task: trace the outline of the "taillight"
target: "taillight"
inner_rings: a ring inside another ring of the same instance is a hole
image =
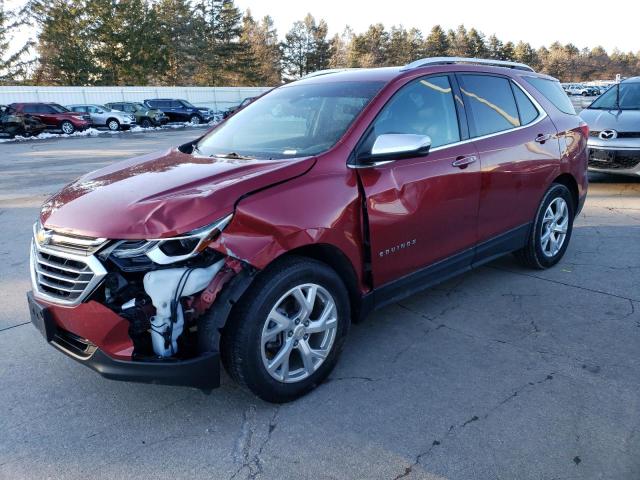
[[[584,138],[588,138],[589,134],[589,127],[586,122],[582,121],[581,121],[580,125],[579,129],[580,128],[582,135]]]

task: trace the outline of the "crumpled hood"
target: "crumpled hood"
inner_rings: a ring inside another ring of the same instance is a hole
[[[611,129],[621,132],[636,132],[640,131],[640,110],[610,110],[586,109],[581,111],[579,115],[588,125],[591,131],[599,131]]]
[[[115,239],[137,239],[170,237],[207,225],[232,212],[236,201],[243,195],[304,174],[315,164],[315,157],[271,161],[263,160],[244,160],[197,157],[172,149],[167,151],[130,159],[90,173],[80,178],[49,199],[43,206],[40,219],[45,227],[85,236]]]

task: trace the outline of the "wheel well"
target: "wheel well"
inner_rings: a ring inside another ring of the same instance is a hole
[[[358,287],[357,277],[353,267],[350,261],[342,251],[336,247],[328,244],[315,244],[301,247],[289,251],[284,255],[295,255],[308,257],[323,262],[333,269],[342,279],[347,289],[351,305],[351,316],[353,321],[357,321],[360,317],[360,312],[362,304],[362,297]]]
[[[114,117],[109,117],[106,121],[105,123],[107,124],[111,121],[114,120],[119,123],[120,123],[118,119]]]
[[[558,183],[564,185],[570,190],[574,204],[574,209],[577,209],[579,204],[579,194],[578,185],[575,179],[572,175],[567,173],[563,173],[554,180],[554,183]]]

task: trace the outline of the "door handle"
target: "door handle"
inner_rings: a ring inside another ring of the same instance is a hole
[[[461,156],[457,157],[455,161],[452,162],[452,166],[457,167],[461,169],[464,169],[469,165],[477,161],[477,157],[475,155],[471,155],[469,156]]]
[[[551,134],[538,134],[536,138],[535,139],[536,142],[543,144],[547,141],[551,139]]]

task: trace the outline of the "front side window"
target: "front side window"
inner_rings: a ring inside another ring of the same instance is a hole
[[[376,119],[373,128],[374,138],[383,134],[407,134],[428,135],[431,139],[432,148],[460,141],[460,133],[456,109],[451,85],[447,76],[437,76],[417,79],[404,86],[385,106]]]
[[[182,108],[183,106],[183,104],[179,101],[174,101],[170,102],[170,107],[173,108]]]
[[[461,79],[461,90],[465,104],[470,112],[471,127],[473,136],[477,137],[512,129],[521,125],[517,107],[508,78],[485,75],[462,74]]]
[[[290,158],[317,155],[329,149],[341,138],[358,115],[383,86],[384,82],[344,82],[337,81],[316,83],[300,82],[275,89],[238,112],[201,140],[196,146],[196,153],[209,156],[234,154],[264,159]]]

